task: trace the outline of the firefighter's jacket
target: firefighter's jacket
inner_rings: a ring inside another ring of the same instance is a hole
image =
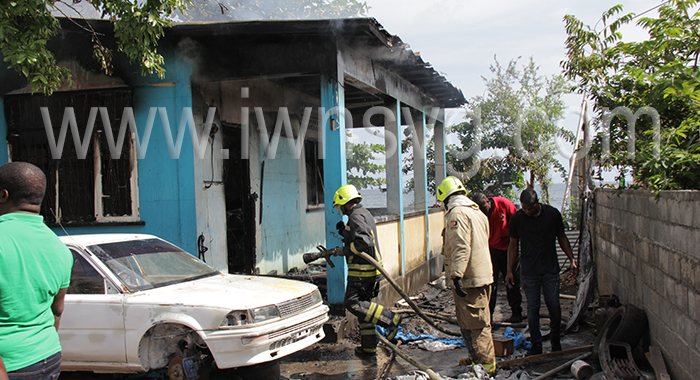
[[[487,218],[480,210],[478,205],[463,195],[455,195],[450,198],[445,216],[445,225],[443,250],[446,274],[448,280],[454,277],[462,278],[462,288],[475,288],[491,284],[493,280],[493,273],[488,242],[489,234],[489,222]]]
[[[359,252],[364,252],[382,264],[382,259],[378,244],[376,224],[373,217],[369,211],[359,203],[352,208],[348,214],[348,222],[343,233],[344,241],[344,254],[346,258],[348,266],[348,282],[378,281],[382,278],[381,272],[368,262],[355,254]]]

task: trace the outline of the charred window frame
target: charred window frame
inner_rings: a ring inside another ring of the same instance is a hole
[[[324,186],[323,161],[320,157],[319,146],[319,142],[316,140],[305,140],[304,142],[306,177],[307,199],[307,207],[311,208],[315,208],[324,204]]]
[[[59,138],[66,107],[73,107],[82,143],[92,107],[106,107],[116,141],[124,109],[133,105],[131,89],[109,89],[107,90],[55,93],[50,97],[39,95],[10,95],[5,97],[5,115],[8,125],[8,142],[11,160],[30,162],[41,168],[47,176],[47,189],[41,210],[47,224],[61,224],[74,226],[107,223],[140,222],[138,194],[137,161],[132,133],[125,133],[120,159],[112,159],[99,112],[88,145],[86,158],[78,158],[72,132],[68,125],[60,159],[53,159],[40,108],[48,108],[55,140]]]

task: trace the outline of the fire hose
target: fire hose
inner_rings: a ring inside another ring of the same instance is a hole
[[[462,337],[461,333],[451,331],[444,328],[435,323],[426,313],[421,310],[409,296],[409,295],[405,293],[386,271],[374,258],[363,252],[356,252],[355,255],[364,259],[381,272],[384,277],[416,313],[431,326],[439,331],[448,335]],[[319,252],[313,253],[305,253],[303,259],[306,264],[321,258],[325,258],[330,266],[334,268],[334,265],[330,259],[334,251],[339,248],[327,249],[323,245],[318,245],[317,248]]]
[[[442,327],[437,324],[419,308],[411,298],[399,286],[379,263],[369,255],[363,252],[359,252],[354,254],[364,259],[371,264],[382,273],[387,280],[417,314],[432,327],[448,335],[462,337],[461,333],[453,332]]]
[[[432,327],[448,335],[461,337],[461,333],[453,332],[442,327],[437,324],[424,312],[420,309],[405,291],[393,280],[389,274],[374,258],[363,252],[358,252],[354,254],[364,259],[382,273],[382,274],[392,286],[419,316]],[[388,347],[393,350],[396,354],[424,372],[433,380],[443,380],[439,375],[423,364],[410,357],[389,341],[376,330],[377,337]],[[320,245],[316,247],[319,251],[319,253],[304,254],[304,262],[307,264],[324,256],[329,264],[334,267],[330,259],[331,251]]]

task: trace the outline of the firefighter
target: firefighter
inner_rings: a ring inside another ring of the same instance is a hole
[[[347,286],[344,302],[344,307],[359,319],[361,338],[361,345],[355,348],[355,352],[360,355],[376,355],[377,338],[375,334],[375,325],[379,325],[389,330],[388,340],[394,339],[401,321],[400,315],[394,313],[371,300],[377,296],[379,289],[379,283],[383,278],[379,270],[355,253],[364,252],[381,264],[382,260],[377,239],[377,231],[374,218],[368,210],[360,204],[362,198],[357,189],[352,185],[346,185],[339,188],[334,195],[333,206],[343,215],[348,215],[348,223],[339,222],[336,227],[344,242],[344,246],[332,249],[332,253],[337,256],[346,256],[348,268]]]
[[[443,249],[446,278],[452,280],[457,319],[462,335],[470,355],[459,362],[466,364],[481,364],[487,373],[496,374],[496,361],[491,329],[489,302],[493,275],[488,242],[489,234],[489,221],[476,204],[467,197],[467,192],[460,180],[448,175],[437,188],[437,200],[442,202],[446,211]]]

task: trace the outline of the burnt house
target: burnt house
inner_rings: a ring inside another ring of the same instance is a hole
[[[14,71],[2,67],[0,132],[5,134],[6,149],[0,149],[0,162],[19,160],[33,162],[47,172],[49,186],[42,213],[58,234],[115,232],[150,233],[174,242],[221,271],[243,273],[284,273],[295,267],[303,268],[302,254],[321,244],[331,247],[341,244],[334,227],[341,218],[331,206],[334,191],[347,182],[346,131],[370,125],[384,129],[386,149],[386,208],[376,213],[385,267],[411,291],[441,272],[440,233],[444,224],[441,210],[429,207],[427,184],[426,129],[432,128],[437,183],[445,176],[444,110],[465,104],[463,94],[397,37],[389,33],[373,18],[299,21],[259,21],[179,24],[167,30],[158,48],[165,58],[166,77],[141,76],[141,68],[130,64],[122,54],[115,54],[112,76],[103,75],[92,58],[90,34],[64,19],[61,32],[48,45],[62,65],[71,69],[74,80],[49,97],[32,91]],[[410,205],[404,201],[405,182],[400,140],[408,127],[413,143],[412,159],[415,196]],[[330,303],[342,303],[346,265],[336,259],[336,268],[328,271]],[[115,46],[111,23],[92,19],[91,26],[104,35],[104,45]]]

